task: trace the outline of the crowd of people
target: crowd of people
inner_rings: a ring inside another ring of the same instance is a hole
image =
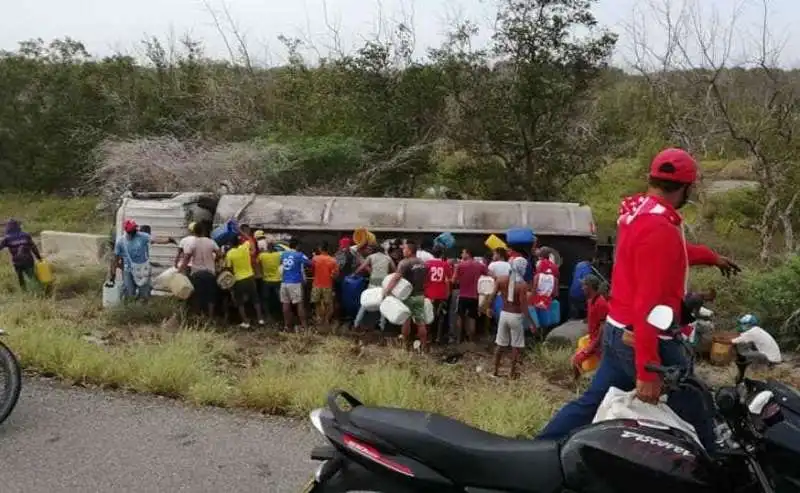
[[[413,292],[403,301],[411,313],[408,321],[400,327],[400,334],[409,347],[416,341],[423,352],[432,344],[443,345],[464,342],[476,342],[483,333],[493,331],[498,349],[494,374],[498,373],[499,365],[506,348],[511,348],[512,362],[511,374],[516,376],[520,351],[525,345],[525,335],[539,328],[558,295],[559,278],[558,251],[534,244],[494,249],[489,260],[468,248],[461,248],[459,258],[447,258],[448,249],[432,240],[419,245],[411,240],[374,241],[356,245],[350,236],[342,236],[334,250],[325,241],[315,246],[310,257],[298,249],[299,238],[282,241],[244,224],[238,226],[237,232],[219,243],[211,238],[211,222],[190,223],[187,236],[177,241],[171,238],[156,238],[132,219],[123,222],[124,233],[116,240],[108,281],[115,282],[118,268],[122,273],[123,298],[150,298],[154,282],[149,252],[151,243],[172,243],[177,245],[173,268],[188,277],[194,287],[189,303],[192,309],[209,317],[238,315],[241,328],[281,324],[285,331],[307,330],[312,321],[315,326],[334,327],[344,325],[360,332],[378,329],[386,332],[388,323],[384,316],[353,303],[354,291],[349,287],[363,280],[362,288],[382,286],[387,296],[402,277],[410,283]],[[495,281],[491,293],[478,293],[481,277],[490,277]],[[425,322],[425,298],[434,306],[434,320]]]

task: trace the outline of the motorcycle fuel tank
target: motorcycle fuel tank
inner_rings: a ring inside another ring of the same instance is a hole
[[[582,429],[573,434],[563,445],[561,456],[567,489],[584,493],[702,493],[714,491],[714,466],[703,448],[687,434],[655,422],[631,420],[609,420]]]

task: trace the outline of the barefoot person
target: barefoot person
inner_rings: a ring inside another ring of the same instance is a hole
[[[511,367],[510,376],[515,379],[519,376],[517,368],[521,351],[525,345],[524,333],[526,319],[529,324],[534,324],[528,309],[529,285],[523,280],[527,266],[527,260],[521,257],[516,257],[511,262],[511,270],[508,276],[504,276],[497,279],[495,290],[486,298],[484,309],[498,294],[503,297],[504,302],[503,309],[499,316],[498,328],[495,342],[497,346],[494,357],[494,367],[493,376],[498,377],[502,356],[511,347]]]

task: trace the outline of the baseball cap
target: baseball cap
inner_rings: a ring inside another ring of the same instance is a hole
[[[677,148],[669,148],[663,150],[655,156],[651,163],[649,175],[652,178],[686,184],[692,184],[697,180],[698,172],[698,166],[696,161],[687,151]]]
[[[124,221],[123,226],[123,230],[127,233],[132,233],[136,231],[138,227],[138,225],[134,220],[130,219]]]

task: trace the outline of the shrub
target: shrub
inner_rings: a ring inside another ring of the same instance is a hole
[[[794,348],[800,345],[800,318],[798,311],[800,307],[800,256],[794,255],[784,263],[767,271],[745,277],[744,306],[759,317],[764,328],[771,331],[783,345]]]

